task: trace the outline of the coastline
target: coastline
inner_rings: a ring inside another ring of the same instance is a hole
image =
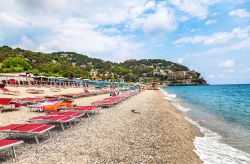
[[[145,91],[111,108],[102,109],[99,114],[86,118],[82,123],[67,130],[63,133],[56,130],[52,132],[52,138],[49,142],[40,145],[30,144],[24,144],[17,149],[18,161],[7,161],[7,163],[32,163],[36,162],[43,163],[54,162],[66,163],[71,162],[80,163],[78,162],[92,163],[96,162],[101,163],[154,163],[202,163],[198,156],[194,151],[194,139],[196,134],[192,126],[185,118],[183,113],[166,101],[161,91]],[[101,95],[99,96],[87,97],[75,100],[76,105],[89,105],[92,101],[101,99],[110,95]],[[22,114],[23,118],[31,115],[31,113],[25,110],[19,110]],[[9,114],[13,116],[15,112],[5,113],[5,115]],[[137,113],[130,112],[133,108]]]
[[[186,116],[185,118],[194,128],[198,132],[194,140],[195,149],[194,150],[202,161],[205,163],[240,163],[244,164],[250,162],[250,155],[243,150],[239,149],[230,143],[223,139],[223,135],[213,129],[213,123],[210,128],[208,125],[202,124],[206,118],[213,118],[214,123],[221,126],[225,128],[226,126],[224,122],[216,120],[215,117],[210,114],[204,112],[202,113],[195,105],[191,105],[184,102],[182,102],[186,100],[179,99],[174,92],[168,92],[167,90],[161,89],[161,90],[165,96],[165,99],[174,106]]]

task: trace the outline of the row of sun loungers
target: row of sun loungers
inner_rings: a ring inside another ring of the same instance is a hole
[[[27,136],[34,138],[35,142],[38,144],[43,143],[47,141],[51,138],[50,130],[51,130],[56,127],[60,127],[64,133],[66,125],[69,125],[70,128],[74,122],[75,125],[81,122],[81,118],[85,115],[83,108],[81,108],[80,112],[70,112],[73,110],[65,110],[65,112],[52,112],[45,114],[47,115],[39,116],[28,119],[29,124],[11,124],[4,126],[0,127],[0,132],[2,133],[6,133],[8,136],[8,138],[13,137],[18,137],[16,136],[23,137],[29,137]],[[24,142],[20,140],[15,140],[3,139],[1,140],[0,141],[0,151],[3,150],[7,150],[5,149],[11,148],[12,153],[14,158],[16,158],[14,147]],[[87,107],[86,110],[89,111],[93,110],[100,107],[97,107],[91,108]],[[47,138],[44,138],[44,137],[46,133]]]
[[[17,136],[22,137],[26,137],[28,136],[33,138],[37,144],[43,143],[47,141],[51,138],[50,130],[56,127],[60,127],[64,132],[67,125],[70,127],[74,124],[78,124],[81,120],[81,119],[85,114],[89,117],[89,113],[99,113],[101,106],[114,105],[136,94],[136,92],[128,92],[125,94],[108,98],[98,101],[92,103],[95,104],[99,104],[96,106],[85,106],[67,107],[60,111],[56,111],[50,112],[45,115],[39,116],[34,117],[27,120],[30,123],[18,124],[11,124],[0,127],[0,132],[8,134],[8,138]],[[14,157],[16,157],[14,147],[24,142],[23,141],[17,140],[2,139],[0,142],[0,151],[10,148]]]
[[[34,81],[36,80],[32,81],[26,81],[20,80],[11,79],[7,80],[2,80],[2,84],[8,86],[12,86],[16,87],[21,86],[27,86],[27,87],[32,86],[41,87],[39,86],[48,87],[86,87],[89,85],[87,84],[74,83],[60,82],[48,82]]]
[[[92,105],[103,107],[111,107],[117,104],[130,97],[138,93],[136,92],[126,92],[122,95],[118,95],[113,97],[106,98],[98,101],[92,102]]]

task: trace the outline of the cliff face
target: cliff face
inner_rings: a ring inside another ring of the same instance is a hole
[[[27,61],[31,68],[26,72],[29,72],[47,76],[81,77],[83,78],[94,79],[117,81],[136,82],[149,82],[155,80],[170,85],[204,85],[207,83],[198,72],[191,70],[187,67],[173,62],[160,59],[144,59],[138,60],[132,59],[119,63],[112,62],[94,58],[92,58],[82,54],[78,54],[74,52],[59,52],[49,53],[35,52],[18,48],[13,49],[12,47],[4,46],[0,48],[0,72],[3,72],[7,70],[10,72],[14,72],[20,70],[10,66],[10,68],[1,68],[1,63],[4,63],[5,60],[11,57],[23,57]]]

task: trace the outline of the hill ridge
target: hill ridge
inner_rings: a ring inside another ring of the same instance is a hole
[[[25,71],[38,74],[49,76],[79,77],[91,79],[98,79],[116,81],[122,81],[135,82],[139,81],[144,82],[148,82],[152,80],[157,80],[165,83],[168,85],[206,85],[206,82],[203,78],[200,73],[193,70],[191,70],[187,67],[180,64],[165,60],[161,59],[129,59],[123,62],[118,63],[104,60],[96,58],[92,58],[86,55],[73,52],[66,52],[64,51],[48,53],[36,52],[19,48],[13,48],[6,46],[2,46],[0,49],[0,61],[1,65],[0,72],[18,72]],[[7,59],[16,57],[20,57],[25,59],[30,65],[32,69],[26,70],[20,66],[13,67],[5,64]]]

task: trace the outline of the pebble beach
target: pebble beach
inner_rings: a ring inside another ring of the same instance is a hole
[[[163,98],[165,97],[160,90],[156,91],[148,90],[140,93],[113,107],[101,109],[99,114],[92,115],[88,118],[84,118],[80,124],[69,128],[64,132],[57,129],[51,131],[52,138],[47,142],[39,145],[27,143],[21,145],[16,148],[17,159],[10,158],[4,163],[191,163],[203,163],[195,153],[193,141],[196,134],[190,123],[186,121],[184,115]],[[23,107],[21,111],[5,112],[0,114],[1,125],[13,123],[22,123],[32,116],[41,115],[41,113],[31,112]],[[74,103],[78,105],[91,105],[91,102],[110,96],[107,94],[95,96],[75,99]]]

